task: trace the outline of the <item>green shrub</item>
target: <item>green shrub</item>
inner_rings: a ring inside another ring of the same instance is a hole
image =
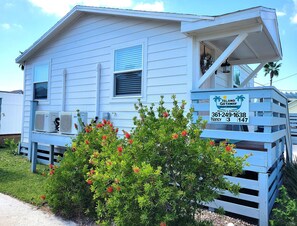
[[[285,186],[290,197],[294,199],[297,199],[297,159],[295,158],[293,162],[287,162],[284,169],[284,186]]]
[[[18,154],[18,143],[16,143],[14,139],[12,139],[6,138],[5,140],[4,138],[4,143],[5,145],[8,149],[11,154],[16,155]]]
[[[279,198],[276,199],[277,207],[272,210],[272,220],[270,220],[270,222],[271,226],[279,226],[283,225],[290,226],[296,226],[297,224],[297,202],[296,200],[289,197],[286,189],[283,185],[280,189],[280,194]]]
[[[95,217],[95,203],[93,199],[93,195],[90,190],[90,185],[86,183],[86,174],[91,165],[89,162],[90,157],[94,152],[96,150],[101,150],[101,145],[95,140],[88,140],[93,144],[91,145],[86,144],[86,139],[89,139],[89,135],[81,131],[73,141],[71,147],[68,147],[64,154],[63,158],[60,162],[59,167],[51,165],[50,166],[49,176],[46,182],[47,201],[53,212],[57,213],[66,218],[73,218],[82,219],[86,217],[93,218]],[[83,130],[88,131],[92,127],[88,126]]]
[[[140,118],[134,118],[135,129],[130,133],[124,131],[124,138],[120,139],[113,133],[102,136],[97,135],[104,127],[92,127],[92,132],[85,134],[88,146],[81,142],[77,147],[82,146],[86,149],[92,149],[97,146],[98,141],[101,145],[101,150],[97,154],[93,153],[90,160],[93,166],[89,169],[87,181],[91,186],[97,206],[98,224],[103,225],[110,225],[114,223],[119,226],[124,225],[197,225],[195,218],[197,210],[203,202],[209,202],[218,196],[218,191],[225,189],[233,193],[238,193],[239,186],[231,183],[225,179],[224,174],[235,175],[241,173],[246,158],[235,157],[233,146],[223,142],[216,146],[213,141],[199,139],[205,124],[200,119],[192,125],[193,110],[186,114],[184,110],[185,101],[179,106],[174,96],[172,111],[164,108],[164,102],[162,98],[155,112],[154,106],[148,107],[139,102],[136,106]],[[116,130],[110,124],[111,132]]]

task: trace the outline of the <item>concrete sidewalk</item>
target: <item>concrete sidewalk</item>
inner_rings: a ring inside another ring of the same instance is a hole
[[[76,226],[77,224],[73,222],[69,221],[65,221],[51,213],[46,212],[41,210],[36,207],[18,200],[9,196],[0,193],[0,226],[41,226],[39,225],[46,226]]]

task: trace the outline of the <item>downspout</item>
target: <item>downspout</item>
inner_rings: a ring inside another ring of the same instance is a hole
[[[66,81],[67,71],[65,68],[63,71],[62,86],[62,97],[61,110],[62,112],[65,111],[66,97]]]
[[[96,85],[96,96],[95,101],[96,99],[95,108],[95,116],[98,117],[98,121],[100,117],[100,91],[101,75],[101,64],[99,63],[97,64],[97,68]]]

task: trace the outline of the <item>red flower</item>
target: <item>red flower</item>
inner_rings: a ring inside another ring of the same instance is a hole
[[[113,191],[113,187],[111,186],[107,188],[107,192],[109,193],[112,193]]]
[[[85,130],[86,133],[90,133],[92,130],[92,128],[90,127],[86,127]]]
[[[209,144],[212,146],[216,145],[214,144],[216,143],[212,140],[208,142],[210,143]]]
[[[49,168],[52,169],[54,169],[54,165],[53,164],[49,164]]]
[[[168,112],[163,112],[163,117],[167,118],[169,116]]]
[[[95,171],[94,169],[91,169],[89,174],[92,175],[96,172]]]
[[[93,181],[89,179],[88,178],[87,183],[90,185],[94,184],[93,183]]]
[[[53,169],[49,171],[51,172],[48,174],[53,175],[54,174],[54,170]]]
[[[131,135],[127,132],[126,134],[125,132],[125,136],[128,140],[129,139]]]
[[[113,124],[111,123],[109,124],[110,128],[113,128]]]
[[[104,119],[102,121],[103,126],[104,125],[108,122]]]
[[[165,222],[161,222],[160,225],[161,226],[166,226],[166,223]]]
[[[181,132],[181,134],[183,137],[187,136],[187,131],[185,130]]]
[[[90,143],[87,139],[85,142],[88,146]]]
[[[231,146],[226,146],[225,150],[228,152],[231,152],[232,148]]]
[[[109,120],[105,123],[107,124],[110,124],[111,122]]]
[[[76,151],[76,147],[72,147],[72,151],[75,152]]]
[[[115,132],[118,133],[118,128],[116,128]]]
[[[103,140],[106,140],[107,138],[106,134],[105,136],[104,134],[102,137]]]
[[[175,134],[172,134],[172,139],[177,139],[178,138],[178,134],[177,133],[173,133]]]
[[[102,123],[98,123],[96,126],[96,128],[100,128],[104,126],[103,125]]]
[[[134,174],[135,173],[139,173],[140,170],[139,167],[133,167]]]
[[[133,140],[131,139],[128,140],[129,144],[133,144]]]
[[[120,145],[118,148],[117,146],[117,151],[120,153],[122,153],[123,149],[122,145],[121,147]]]
[[[41,195],[40,198],[40,199],[45,200],[46,198],[46,196],[45,195]]]

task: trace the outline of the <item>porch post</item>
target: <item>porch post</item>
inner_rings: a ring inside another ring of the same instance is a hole
[[[32,132],[34,128],[35,114],[36,109],[37,107],[37,103],[39,102],[35,101],[30,101],[30,111],[29,128],[28,145],[28,156],[27,156],[29,161],[31,162],[32,160]]]
[[[206,80],[214,74],[215,70],[217,70],[220,66],[232,53],[245,39],[248,35],[248,33],[240,33],[225,50],[218,58],[213,64],[205,73],[200,79],[198,83],[198,87],[201,87]]]

